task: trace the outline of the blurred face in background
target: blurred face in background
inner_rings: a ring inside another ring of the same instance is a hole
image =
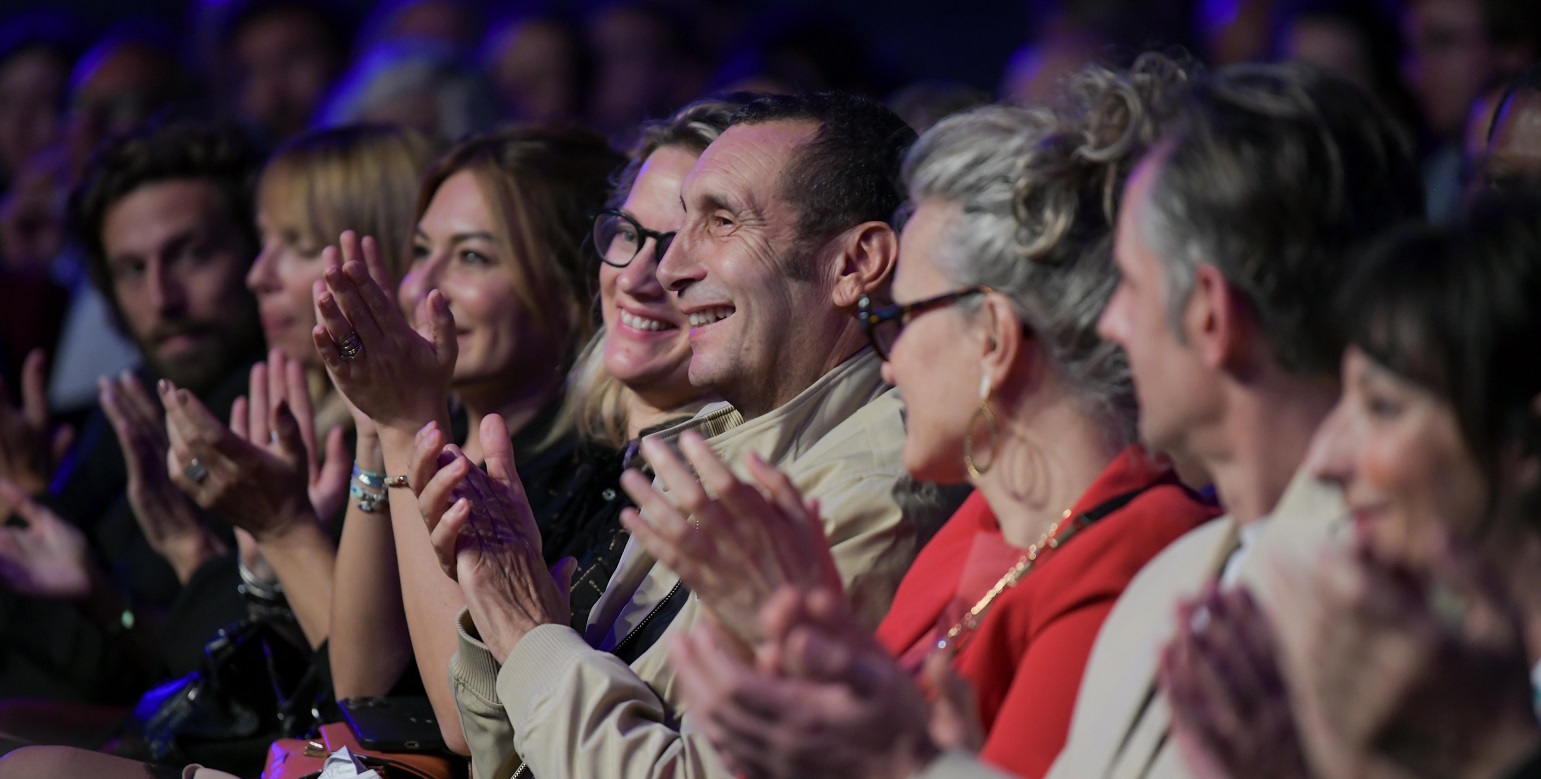
[[[262,329],[269,348],[279,348],[288,356],[310,367],[321,367],[320,358],[314,347],[311,334],[316,322],[312,298],[312,287],[326,268],[321,256],[325,243],[309,233],[296,217],[292,205],[276,202],[268,194],[277,183],[271,179],[284,173],[265,173],[256,217],[261,248],[245,277],[246,285],[257,298]]]
[[[142,42],[127,41],[102,45],[85,55],[75,69],[68,113],[67,140],[75,170],[81,169],[97,147],[107,139],[136,129],[156,111],[168,104],[176,93],[180,64],[169,54]]]
[[[1440,139],[1456,137],[1464,124],[1468,109],[1494,74],[1497,64],[1494,50],[1487,36],[1478,0],[1410,0],[1401,18],[1406,51],[1403,64],[1403,77],[1416,101],[1431,132]]]
[[[263,130],[270,141],[280,142],[304,130],[316,108],[340,70],[343,57],[320,16],[299,6],[282,7],[248,20],[233,37],[230,44],[237,110]]]
[[[1413,562],[1429,561],[1439,548],[1441,527],[1447,527],[1457,535],[1468,534],[1482,522],[1488,506],[1488,491],[1479,465],[1463,439],[1453,406],[1432,391],[1385,368],[1356,347],[1348,348],[1343,363],[1343,392],[1340,402],[1318,432],[1313,447],[1314,475],[1342,487],[1357,532],[1383,551]]]
[[[599,275],[605,336],[605,368],[616,378],[660,408],[675,407],[700,394],[689,382],[690,348],[688,327],[656,275],[662,249],[655,238],[640,235],[629,221],[606,218],[610,226],[604,234],[611,237],[606,245],[595,244],[607,261],[601,264]],[[679,200],[681,183],[698,156],[680,146],[666,146],[653,152],[640,171],[621,210],[644,229],[660,233],[675,233],[686,216]]]
[[[532,19],[514,23],[503,29],[490,43],[485,65],[490,78],[510,115],[520,120],[543,121],[571,119],[578,113],[580,78],[578,71],[581,42],[559,24],[550,20]]]
[[[113,294],[129,334],[155,372],[195,392],[205,390],[234,367],[258,345],[254,301],[242,282],[254,250],[215,183],[201,179],[177,179],[144,184],[110,205],[105,211],[101,233]]]
[[[461,170],[444,179],[415,228],[411,264],[398,290],[398,302],[411,318],[431,290],[440,290],[454,316],[459,351],[452,378],[456,386],[477,384],[516,385],[547,374],[562,347],[538,335],[539,325],[522,303],[516,288],[515,264],[539,259],[515,256],[499,237],[498,220],[474,170]]]
[[[56,53],[44,47],[33,47],[14,54],[0,63],[0,180],[9,179],[25,160],[53,144],[59,138],[62,106],[69,75],[69,63]]]
[[[1519,91],[1502,105],[1495,120],[1481,172],[1482,182],[1489,188],[1505,189],[1541,181],[1541,91]]]

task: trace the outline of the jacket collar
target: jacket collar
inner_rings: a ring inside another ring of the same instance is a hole
[[[828,433],[888,389],[881,376],[881,360],[870,347],[864,347],[782,406],[750,421],[725,401],[706,406],[692,419],[649,436],[673,444],[684,431],[694,429],[710,442],[713,449],[732,466],[751,450],[773,465],[798,458],[815,445]]]

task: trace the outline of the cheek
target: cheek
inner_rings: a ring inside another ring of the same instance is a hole
[[[615,326],[615,322],[618,312],[615,300],[618,281],[621,270],[604,265],[599,272],[599,285],[601,300],[601,310],[604,326],[609,329]]]

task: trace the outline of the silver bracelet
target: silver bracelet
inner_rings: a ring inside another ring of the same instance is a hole
[[[281,582],[277,581],[268,582],[263,581],[242,562],[238,560],[238,572],[242,582],[240,588],[243,594],[265,601],[277,601],[283,598],[283,588]]]

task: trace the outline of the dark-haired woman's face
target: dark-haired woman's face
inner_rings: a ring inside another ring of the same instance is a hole
[[[1376,548],[1414,563],[1429,559],[1437,548],[1440,528],[1464,536],[1480,524],[1489,501],[1482,471],[1461,434],[1454,408],[1447,400],[1376,363],[1361,350],[1349,346],[1343,361],[1343,391],[1339,404],[1317,432],[1310,459],[1314,475],[1341,486],[1357,532],[1371,540]]]
[[[411,264],[398,291],[398,301],[410,319],[431,290],[440,290],[454,316],[459,350],[453,376],[456,386],[486,382],[516,381],[532,375],[548,376],[560,350],[537,337],[534,317],[523,305],[516,289],[512,264],[523,260],[507,255],[496,238],[494,214],[474,173],[462,170],[448,177],[438,188],[415,230]]]

